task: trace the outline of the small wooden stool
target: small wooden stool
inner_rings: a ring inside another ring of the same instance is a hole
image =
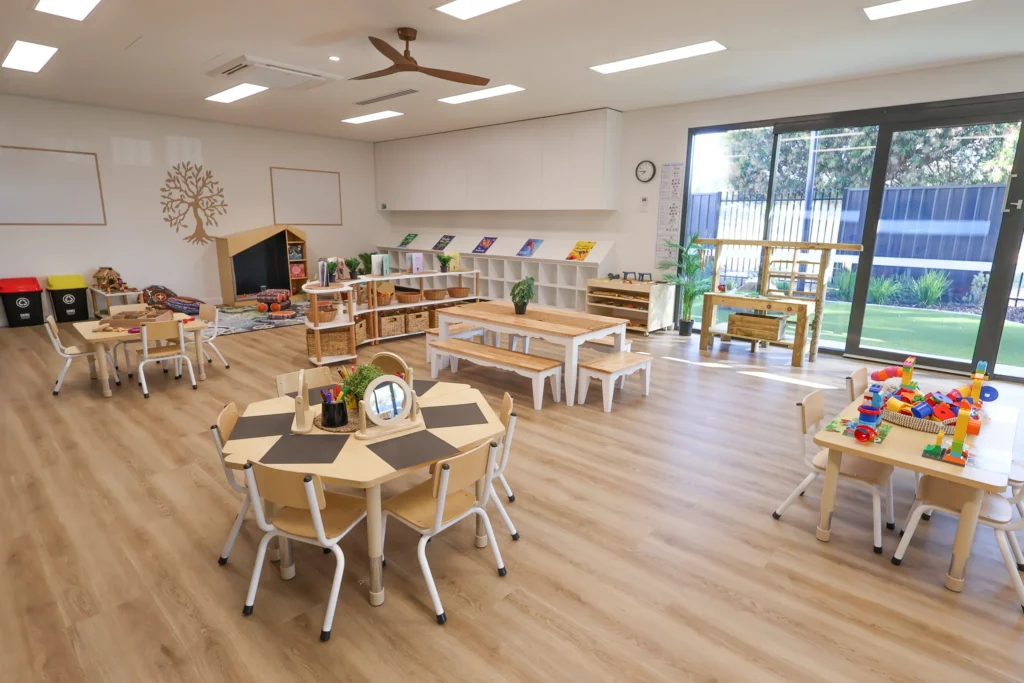
[[[591,378],[599,378],[602,382],[603,403],[605,412],[611,412],[616,379],[644,370],[644,396],[649,395],[650,385],[650,375],[652,360],[650,356],[626,352],[607,353],[604,358],[579,364],[579,382],[577,403],[585,404]]]

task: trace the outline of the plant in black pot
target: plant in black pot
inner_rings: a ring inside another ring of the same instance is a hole
[[[528,303],[535,297],[535,281],[533,277],[527,277],[513,284],[510,293],[510,297],[514,305],[516,315],[522,315],[526,313]]]
[[[445,273],[449,272],[449,267],[451,263],[454,259],[454,256],[442,253],[437,255],[438,260],[440,265],[440,272]]]
[[[349,275],[349,279],[353,280],[357,278],[360,272],[361,266],[361,260],[357,257],[352,257],[344,260],[345,266]]]
[[[373,273],[372,262],[373,253],[365,252],[358,255],[361,266],[361,273],[365,275]]]
[[[679,324],[679,333],[682,337],[691,335],[693,330],[693,308],[698,299],[711,289],[712,278],[705,273],[705,260],[702,256],[702,249],[695,244],[696,236],[693,236],[685,245],[670,241],[666,242],[667,247],[678,250],[678,257],[676,261],[664,261],[659,264],[658,268],[667,271],[662,274],[665,283],[678,285],[682,303]]]

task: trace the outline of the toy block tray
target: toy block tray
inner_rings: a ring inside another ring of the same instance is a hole
[[[169,310],[146,310],[148,311],[128,312],[121,313],[101,319],[101,326],[108,325],[112,328],[121,329],[129,329],[138,327],[143,323],[151,323],[169,321],[173,319],[173,312]]]

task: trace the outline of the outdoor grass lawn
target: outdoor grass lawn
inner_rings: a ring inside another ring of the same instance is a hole
[[[970,360],[973,355],[980,317],[976,315],[956,312],[868,304],[866,308],[861,345],[890,350],[912,352],[922,356],[929,355]],[[846,336],[851,307],[851,302],[826,302],[822,341],[843,342]],[[1024,324],[1007,321],[1000,345],[999,363],[1024,367]],[[727,320],[728,312],[719,309],[719,323]],[[700,317],[699,303],[694,310],[695,318]],[[997,359],[988,359],[991,365]]]

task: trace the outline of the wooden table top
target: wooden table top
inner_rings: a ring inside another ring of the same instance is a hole
[[[504,427],[481,393],[467,385],[416,379],[415,384],[424,421],[424,426],[408,431],[367,440],[356,439],[353,434],[331,434],[315,428],[309,435],[291,435],[291,426],[294,415],[294,399],[286,396],[249,404],[236,425],[231,439],[224,444],[225,462],[231,469],[242,469],[247,462],[254,461],[277,466],[287,470],[319,475],[327,482],[367,489],[502,436]],[[312,407],[316,414],[321,410],[318,405]]]
[[[453,315],[462,319],[493,323],[565,337],[574,337],[606,329],[610,334],[617,328],[624,327],[626,322],[622,319],[530,304],[525,315],[515,315],[513,303],[504,301],[488,301],[438,309],[438,316]]]
[[[736,302],[737,307],[744,307],[750,305],[778,304],[799,306],[807,308],[813,307],[816,302],[812,299],[786,298],[780,297],[758,296],[753,296],[746,294],[715,292],[706,292],[704,297],[713,299],[720,305],[724,302]]]
[[[141,339],[141,333],[130,333],[126,330],[116,330],[108,332],[96,332],[95,329],[103,323],[99,320],[94,320],[73,323],[74,328],[86,342],[110,341],[115,342],[119,341]],[[207,329],[207,323],[197,318],[193,321],[184,325],[185,332],[192,332]],[[174,313],[174,320],[182,320],[191,316],[180,313]]]
[[[985,407],[980,435],[967,437],[967,444],[970,455],[966,467],[922,457],[924,446],[935,442],[937,434],[918,431],[896,425],[881,444],[859,442],[854,438],[822,429],[814,436],[814,443],[818,446],[856,455],[880,462],[934,476],[974,488],[1001,494],[1006,488],[1013,458],[1013,449],[1019,415],[1017,408],[988,402]],[[840,417],[856,420],[861,399],[853,402],[841,413]],[[947,428],[947,439],[952,433],[952,428]]]

